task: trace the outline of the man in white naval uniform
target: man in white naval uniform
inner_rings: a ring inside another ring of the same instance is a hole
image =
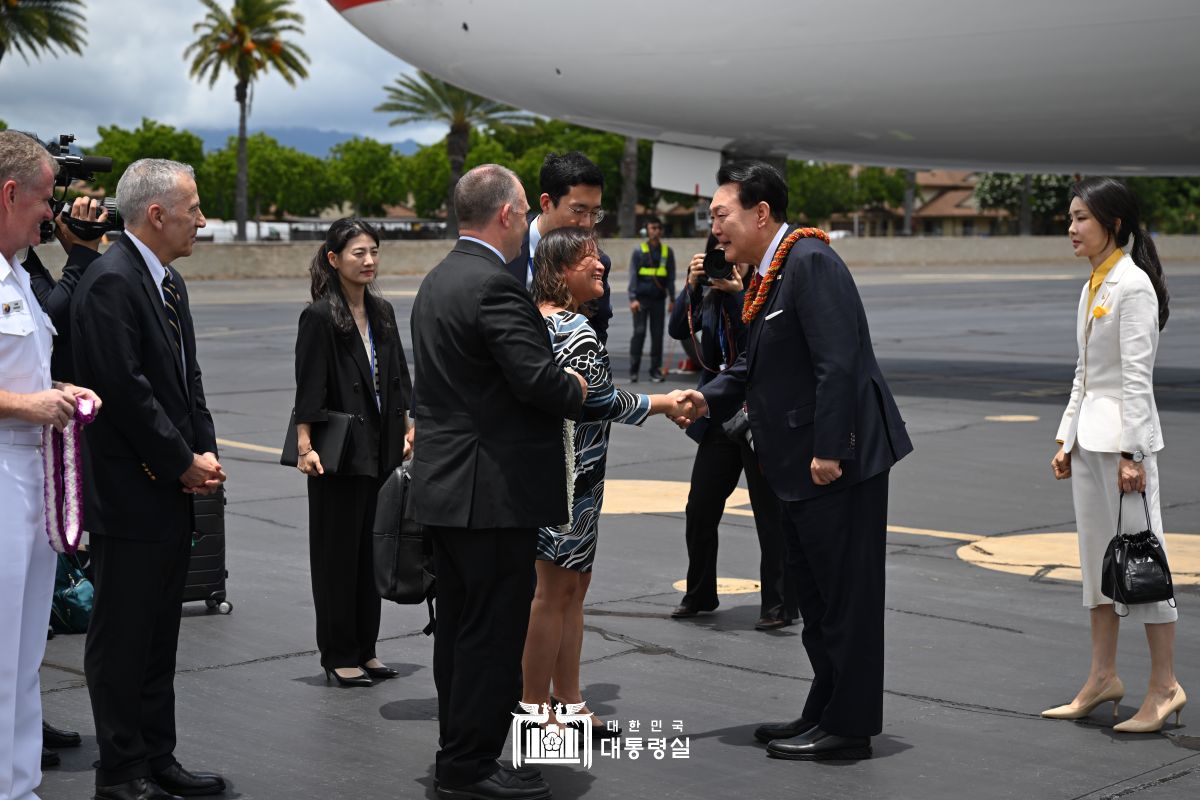
[[[27,800],[41,781],[42,718],[38,671],[44,652],[56,561],[46,530],[42,430],[48,424],[61,430],[73,416],[77,399],[86,397],[98,400],[91,392],[68,384],[52,384],[49,371],[54,328],[38,304],[27,274],[16,258],[17,252],[40,241],[40,222],[50,219],[55,163],[38,141],[19,132],[0,131],[0,800]]]

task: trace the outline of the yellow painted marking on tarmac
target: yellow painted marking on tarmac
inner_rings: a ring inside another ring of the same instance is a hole
[[[1077,582],[1081,581],[1076,535],[1072,532],[992,536],[888,524],[887,532],[965,542],[955,551],[958,557],[974,566],[1015,574],[1030,576],[1037,574],[1057,579]],[[678,481],[609,479],[606,483],[603,514],[681,513],[685,510],[689,488],[689,483]],[[1167,533],[1168,557],[1175,583],[1182,585],[1200,584],[1200,534]],[[739,486],[726,502],[725,515],[752,517],[748,492]],[[730,581],[729,588],[723,589],[719,582],[718,592],[732,594],[758,591],[758,583],[751,581],[739,582],[734,579],[718,579]],[[685,580],[673,584],[678,591],[686,590]]]
[[[905,273],[900,276],[903,280],[916,282],[921,281],[944,283],[977,282],[1030,281],[1051,281],[1074,280],[1078,279],[1079,275],[1075,273],[1026,273],[1016,272],[994,273],[973,272],[969,273]]]
[[[973,542],[986,538],[983,535],[918,528],[907,527],[888,524],[887,529],[890,532],[926,536],[940,538]]]
[[[283,454],[281,449],[219,438],[215,440],[219,446],[245,450],[270,454],[276,456]]]
[[[606,479],[605,484],[604,502],[602,508],[602,514],[682,513],[685,509],[691,484],[681,481]],[[749,491],[737,487],[726,502],[727,510],[732,506],[749,506]]]
[[[1040,416],[1030,415],[1022,415],[1014,414],[1012,415],[993,415],[984,417],[986,421],[1006,423],[1025,423],[1036,422],[1040,420]]]
[[[717,577],[717,593],[721,595],[744,594],[759,592],[761,587],[760,582],[755,580]],[[673,588],[680,592],[687,592],[686,579],[675,581]]]
[[[1006,573],[1029,576],[1038,575],[1060,580],[1081,582],[1077,536],[1073,531],[993,537],[960,547],[957,552],[958,557],[977,566]],[[1200,534],[1166,533],[1166,549],[1174,583],[1180,585],[1200,585]]]

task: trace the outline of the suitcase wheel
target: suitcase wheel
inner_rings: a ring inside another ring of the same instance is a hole
[[[214,597],[210,597],[205,600],[206,608],[211,611],[215,610],[224,615],[229,615],[232,611],[232,604],[223,598],[219,599]]]

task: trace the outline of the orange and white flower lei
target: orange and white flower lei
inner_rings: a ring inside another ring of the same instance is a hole
[[[798,239],[815,237],[829,245],[830,239],[826,232],[818,228],[805,227],[796,229],[783,240],[772,260],[764,277],[756,272],[745,295],[742,317],[743,324],[749,324],[758,314],[768,298],[769,292],[792,247]]]

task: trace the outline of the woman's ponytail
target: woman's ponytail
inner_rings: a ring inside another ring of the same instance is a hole
[[[1151,236],[1139,226],[1133,230],[1133,244],[1131,256],[1136,264],[1148,275],[1157,296],[1159,313],[1159,331],[1164,328],[1169,316],[1169,295],[1155,245]]]

